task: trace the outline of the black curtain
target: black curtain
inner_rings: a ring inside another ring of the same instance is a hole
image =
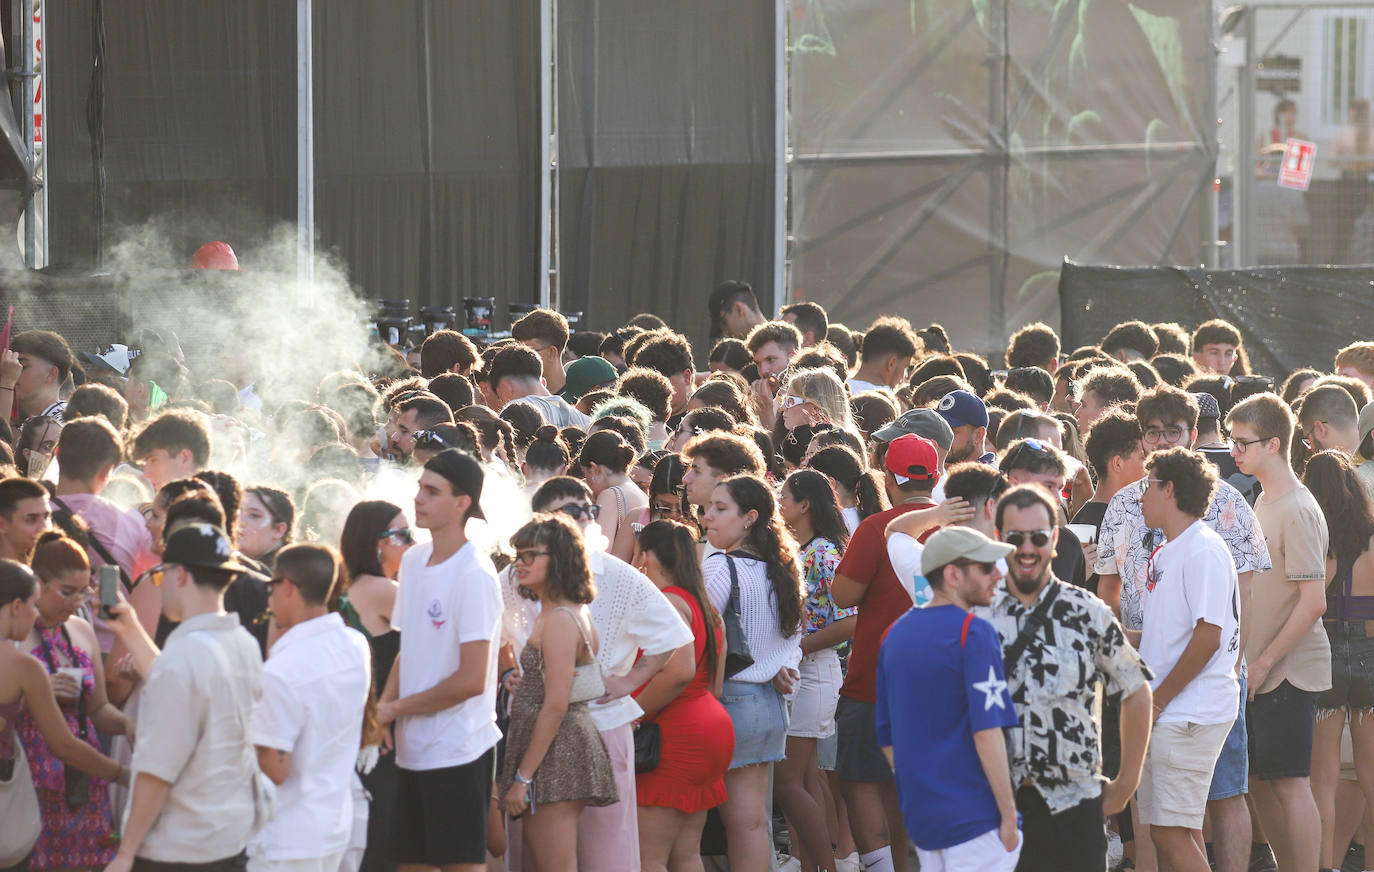
[[[1117,322],[1138,318],[1151,322],[1174,321],[1190,328],[1212,318],[1225,318],[1239,329],[1254,372],[1282,379],[1293,370],[1309,366],[1328,372],[1337,350],[1351,342],[1367,340],[1374,331],[1374,303],[1367,291],[1374,282],[1374,267],[1338,266],[1298,266],[1221,270],[1173,267],[1118,267],[1092,266],[1066,261],[1061,272],[1059,286],[1065,349],[1098,342]]]
[[[538,300],[539,156],[538,0],[488,0],[458,3],[447,0],[325,0],[315,3],[316,219],[321,239],[348,263],[353,281],[369,297],[409,298],[416,304],[460,304],[463,296],[494,296],[501,312],[507,300]]]
[[[107,4],[104,133],[108,185],[105,216],[107,242],[137,241],[121,249],[110,265],[121,268],[184,267],[200,243],[221,238],[242,253],[262,244],[278,220],[294,221],[296,212],[295,4],[281,0],[124,0]],[[91,0],[48,4],[46,65],[50,252],[53,263],[88,267],[96,262],[90,136],[85,122],[92,53]],[[145,231],[131,238],[129,228]]]
[[[329,0],[314,4],[316,219],[320,250],[338,256],[362,296],[411,298],[414,304],[459,303],[465,295],[531,300],[538,295],[538,0],[491,0],[457,3],[440,0]],[[140,243],[119,248],[106,265],[118,269],[184,266],[201,243],[222,238],[240,253],[245,270],[254,268],[251,254],[296,217],[296,6],[287,0],[125,0],[107,4],[105,151],[108,180],[106,241]],[[91,0],[74,0],[49,7],[48,58],[50,221],[53,263],[87,267],[96,262],[90,146],[85,112],[91,60]],[[272,266],[283,268],[279,245]]]
[[[774,77],[774,3],[761,0],[702,0],[693,4],[659,0],[560,0],[558,59],[560,283],[563,310],[585,312],[584,324],[593,329],[610,329],[639,312],[653,311],[703,345],[709,332],[706,299],[719,281],[740,277],[752,283],[766,309],[773,305]]]

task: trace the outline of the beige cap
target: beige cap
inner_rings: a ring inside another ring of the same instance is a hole
[[[1365,439],[1374,429],[1374,403],[1370,403],[1360,410],[1358,418],[1358,426],[1359,442],[1363,443]]]
[[[1011,554],[1015,549],[1012,545],[998,542],[970,527],[962,526],[951,526],[940,529],[925,542],[921,563],[922,575],[928,575],[943,566],[961,560],[980,562],[994,562]]]

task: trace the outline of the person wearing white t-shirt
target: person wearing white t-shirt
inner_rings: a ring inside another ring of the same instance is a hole
[[[263,694],[254,713],[252,733],[260,768],[278,786],[276,815],[250,841],[248,869],[252,872],[336,872],[349,845],[354,822],[354,765],[361,744],[364,713],[371,684],[371,654],[366,639],[327,607],[329,597],[340,580],[341,560],[331,547],[303,542],[283,549],[277,557],[269,601],[275,621],[284,630],[273,646],[263,672]]]
[[[401,632],[401,648],[377,709],[382,726],[394,723],[398,778],[392,842],[401,872],[443,868],[447,872],[478,872],[485,868],[487,829],[494,776],[495,746],[502,736],[496,722],[497,654],[501,632],[502,596],[493,562],[464,535],[468,519],[485,518],[479,505],[483,483],[483,467],[470,454],[450,448],[429,459],[422,472],[415,501],[415,523],[431,532],[432,542],[414,546],[402,559],[393,627]]]
[[[946,499],[937,506],[908,512],[890,521],[885,532],[888,555],[898,579],[918,608],[928,604],[934,593],[921,568],[924,547],[921,540],[940,528],[947,526],[968,526],[991,538],[996,538],[995,512],[997,500],[1010,486],[1005,476],[995,467],[979,462],[967,462],[949,468],[945,486]],[[1005,574],[1007,569],[1003,559],[997,568]]]
[[[639,872],[641,867],[638,834],[632,723],[644,712],[629,694],[668,666],[669,676],[685,687],[695,674],[692,630],[652,581],[625,562],[593,546],[590,537],[588,561],[597,591],[589,609],[600,638],[597,660],[606,684],[606,697],[591,704],[589,710],[610,754],[620,800],[610,806],[584,808],[578,820],[578,868],[610,872]],[[566,514],[585,531],[592,525],[593,497],[583,481],[559,476],[544,483],[532,498],[534,511]],[[672,657],[674,651],[686,647],[687,656]]]
[[[1166,533],[1168,542],[1154,550],[1147,573],[1140,654],[1156,678],[1152,681],[1154,729],[1137,799],[1142,823],[1149,825],[1151,841],[1176,872],[1205,872],[1210,867],[1200,839],[1212,772],[1238,711],[1240,687],[1236,669],[1240,648],[1238,576],[1225,541],[1203,522],[1217,481],[1213,466],[1201,455],[1181,447],[1153,453],[1147,461],[1146,488],[1141,498],[1145,523]]]

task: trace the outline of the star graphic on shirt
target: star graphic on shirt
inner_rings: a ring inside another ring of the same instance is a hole
[[[1005,709],[1003,694],[1007,686],[1006,682],[997,678],[994,667],[990,665],[987,680],[973,683],[973,689],[985,693],[985,712],[994,706]]]

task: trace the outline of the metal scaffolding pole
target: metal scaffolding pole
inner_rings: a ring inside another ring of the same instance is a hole
[[[33,114],[34,92],[34,57],[33,34],[34,0],[22,0],[21,6],[22,78],[22,131],[27,152],[29,175],[25,188],[24,215],[24,263],[27,268],[37,267],[36,250],[36,198],[38,194],[33,173],[33,160],[35,152],[35,128]]]
[[[775,310],[783,304],[791,302],[792,296],[787,276],[787,252],[788,164],[787,160],[788,138],[788,21],[788,0],[775,0],[774,65],[775,83],[774,106],[774,144],[773,239],[773,305]]]
[[[297,0],[297,132],[298,136],[297,201],[297,303],[304,308],[310,306],[314,299],[314,170],[313,125],[313,39],[312,0]]]
[[[1256,12],[1253,7],[1245,11],[1243,25],[1245,45],[1245,62],[1239,73],[1238,131],[1236,137],[1235,186],[1236,202],[1232,211],[1236,218],[1233,222],[1234,249],[1232,265],[1238,268],[1250,265],[1253,256],[1252,237],[1252,223],[1249,218],[1254,200],[1254,171],[1250,156],[1254,140],[1255,121],[1256,55],[1255,42],[1257,38]]]

